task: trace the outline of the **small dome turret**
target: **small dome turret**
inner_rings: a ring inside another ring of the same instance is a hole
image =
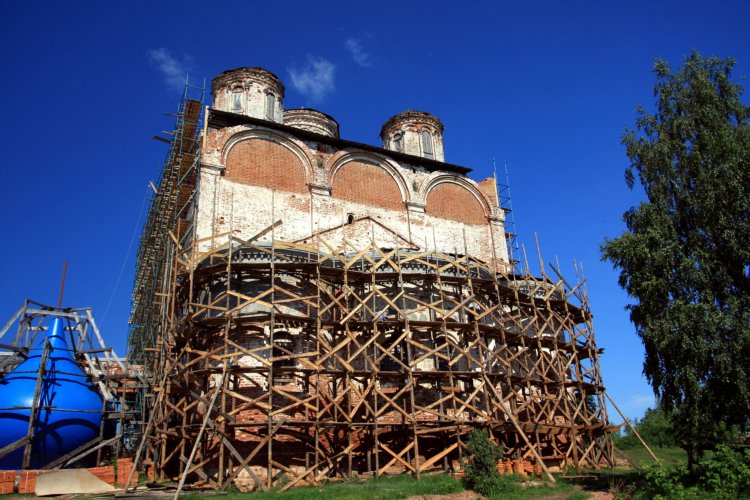
[[[214,78],[212,84],[213,106],[216,109],[281,123],[283,122],[283,109],[284,87],[280,79],[272,73],[264,69],[256,67],[244,67],[225,71]]]
[[[285,110],[283,116],[285,125],[334,138],[339,138],[339,126],[335,119],[328,115],[317,110],[306,108]]]
[[[391,117],[383,126],[380,133],[383,143],[382,148],[444,162],[444,154],[442,134],[445,127],[436,116],[422,111],[409,110]]]

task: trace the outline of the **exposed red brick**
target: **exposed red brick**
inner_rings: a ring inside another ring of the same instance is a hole
[[[225,176],[229,179],[249,184],[286,191],[301,193],[307,193],[308,189],[306,184],[305,171],[298,157],[285,147],[273,141],[262,139],[250,139],[236,144],[230,151],[227,158]]]
[[[438,217],[463,222],[469,224],[487,224],[487,219],[483,207],[475,197],[469,190],[458,184],[452,183],[441,183],[431,190],[427,198],[426,213]]]
[[[374,164],[356,161],[347,163],[336,172],[332,185],[332,197],[347,200],[359,203],[397,210],[401,210],[405,208],[398,185],[391,175],[384,169]]]
[[[497,189],[496,182],[494,178],[486,178],[486,179],[478,183],[478,188],[481,193],[485,198],[491,206],[499,206],[499,202]]]

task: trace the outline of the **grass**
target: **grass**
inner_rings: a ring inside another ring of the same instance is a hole
[[[341,500],[390,500],[403,499],[411,496],[458,493],[464,490],[462,483],[447,474],[424,476],[419,480],[409,475],[386,476],[361,482],[328,483],[319,487],[307,487],[295,488],[285,492],[255,493],[250,494],[233,492],[221,495],[222,500],[305,500],[310,499]],[[641,478],[640,471],[636,468],[629,470],[618,469],[578,472],[589,477],[573,478],[558,477],[556,484],[546,483],[536,486],[522,486],[519,482],[513,490],[490,498],[493,500],[528,500],[552,496],[569,500],[583,500],[595,491],[610,491],[628,494],[636,494]],[[670,466],[680,462],[686,462],[686,453],[681,448],[651,448],[664,465]],[[654,462],[646,449],[640,447],[628,450],[620,450],[637,467]],[[185,498],[198,498],[202,495],[185,495]]]
[[[579,491],[574,493],[566,498],[566,500],[585,500],[590,497],[588,493],[582,492]]]
[[[640,446],[636,448],[623,450],[618,449],[633,465],[633,469],[616,469],[580,470],[579,473],[587,477],[583,479],[567,479],[572,483],[582,487],[584,491],[610,491],[621,496],[628,497],[633,495],[637,496],[637,491],[643,480],[639,467],[655,463],[653,459],[645,448]],[[687,458],[686,452],[682,449],[675,447],[651,447],[654,453],[664,466],[673,466],[681,462],[686,464]]]
[[[616,497],[625,498],[641,498],[639,491],[643,486],[643,480],[642,472],[639,467],[656,463],[645,448],[640,446],[636,448],[623,450],[618,449],[634,466],[630,469],[607,469],[579,471],[583,474],[594,476],[582,480],[568,479],[582,487],[584,491],[611,491]],[[670,467],[680,463],[686,463],[687,459],[686,453],[683,449],[675,447],[652,447],[651,449],[664,466]]]
[[[447,474],[423,476],[420,481],[409,475],[386,476],[361,482],[328,483],[318,487],[307,487],[295,488],[285,492],[253,493],[252,494],[233,492],[221,495],[222,500],[305,500],[310,499],[341,500],[390,500],[403,499],[411,496],[458,493],[464,490],[462,483]],[[638,487],[642,481],[640,469],[634,468],[629,470],[616,469],[612,470],[605,469],[594,471],[578,471],[583,476],[579,478],[557,477],[557,482],[553,484],[545,482],[534,486],[523,486],[518,482],[512,490],[493,497],[489,500],[529,500],[552,496],[569,500],[584,500],[594,491],[610,491],[627,496],[637,494]],[[670,466],[687,460],[685,452],[679,448],[651,448],[664,465]],[[621,450],[637,467],[654,461],[643,447],[629,450]],[[185,498],[205,498],[204,495],[185,495]]]
[[[632,491],[635,487],[630,485],[635,485],[640,481],[641,473],[639,469],[599,469],[601,470],[582,471],[578,471],[583,475],[579,478],[565,478],[565,480],[581,488],[584,495],[588,492],[605,491],[625,493],[627,491]]]
[[[687,463],[687,454],[683,449],[674,447],[666,448],[661,448],[655,447],[651,449],[657,457],[661,460],[662,464],[668,466],[675,465],[680,462]],[[636,466],[641,466],[645,464],[649,464],[654,462],[647,450],[641,447],[625,450],[619,450]]]
[[[307,487],[295,488],[282,493],[275,492],[263,493],[229,493],[219,496],[223,500],[305,500],[310,499],[341,500],[389,500],[402,499],[412,496],[449,494],[464,491],[461,482],[448,475],[441,474],[437,475],[424,476],[419,480],[409,475],[387,476],[362,482],[329,483],[319,487]],[[588,494],[577,490],[576,485],[559,477],[556,484],[544,483],[539,486],[522,487],[519,483],[513,490],[491,498],[491,500],[527,500],[569,493],[564,497],[568,500],[581,500],[588,498]],[[183,499],[206,499],[205,495],[183,495]]]
[[[551,495],[560,496],[558,495],[569,493],[569,495],[565,496],[566,500],[581,500],[587,498],[587,494],[580,491],[575,491],[575,485],[564,479],[558,477],[555,484],[546,482],[538,486],[523,486],[519,483],[513,491],[505,492],[496,496],[491,496],[489,500],[528,500],[546,497]]]
[[[324,498],[328,500],[381,500],[402,499],[410,496],[432,494],[447,494],[463,491],[463,487],[459,481],[448,475],[437,475],[425,476],[420,480],[408,475],[389,476],[358,482],[329,483],[319,487],[308,487],[294,488],[282,493],[275,492],[246,494],[238,493],[233,493],[222,495],[221,499],[268,500],[303,500],[315,498]],[[199,498],[198,494],[190,498]]]

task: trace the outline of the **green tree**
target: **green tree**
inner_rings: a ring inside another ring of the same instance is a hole
[[[750,148],[749,109],[741,101],[742,87],[731,80],[733,59],[705,58],[693,51],[679,71],[673,73],[664,61],[657,61],[654,68],[656,107],[654,115],[639,107],[635,130],[627,130],[622,140],[630,161],[625,177],[630,189],[639,181],[647,200],[623,214],[627,229],[621,236],[602,243],[603,259],[610,261],[620,272],[619,283],[636,302],[628,306],[631,319],[645,348],[644,372],[666,411],[671,413],[680,444],[688,453],[688,465],[692,467],[702,450],[711,447],[717,424],[745,426],[750,416],[750,204]]]
[[[486,430],[475,429],[470,432],[466,443],[466,447],[471,460],[465,467],[464,486],[486,496],[496,495],[502,492],[512,490],[513,488],[512,480],[499,474],[497,468],[497,463],[503,454],[503,449],[494,443]]]
[[[585,406],[588,413],[592,415],[595,414],[598,408],[598,403],[596,398],[592,393],[586,396],[585,402]]]
[[[655,409],[648,408],[641,419],[633,419],[631,423],[637,429],[638,433],[649,446],[658,447],[672,447],[677,445],[670,419],[668,414],[657,405]],[[625,449],[637,448],[642,446],[638,439],[629,427],[625,427],[624,434],[615,439],[615,444],[618,448]]]

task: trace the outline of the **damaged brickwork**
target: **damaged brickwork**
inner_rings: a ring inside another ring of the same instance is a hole
[[[576,282],[571,288],[561,276],[532,276],[509,260],[503,219],[494,180],[473,181],[467,168],[444,162],[443,123],[427,112],[407,111],[388,120],[382,129],[383,148],[339,139],[339,126],[332,117],[313,110],[283,110],[283,84],[271,73],[254,67],[222,72],[213,82],[213,106],[207,112],[202,136],[172,146],[178,158],[195,157],[192,166],[179,165],[181,183],[159,186],[158,198],[190,191],[170,222],[143,233],[142,248],[160,240],[166,266],[145,259],[138,265],[162,269],[152,285],[154,301],[133,317],[150,318],[130,340],[130,352],[151,353],[140,361],[151,370],[154,392],[144,398],[144,436],[137,460],[148,459],[160,479],[183,477],[225,488],[234,482],[244,489],[286,488],[356,475],[410,471],[418,476],[431,469],[461,470],[464,460],[463,440],[472,429],[485,428],[505,448],[506,460],[525,460],[547,475],[553,467],[596,467],[613,464],[598,358],[586,296]]]

